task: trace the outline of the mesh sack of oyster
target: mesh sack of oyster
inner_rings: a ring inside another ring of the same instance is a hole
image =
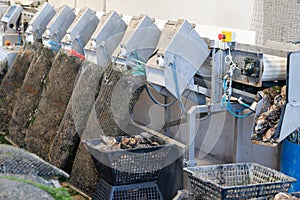
[[[158,139],[145,132],[142,132],[141,134],[133,136],[119,136],[115,137],[105,136],[101,136],[100,138],[102,141],[96,148],[107,151],[112,150],[128,149],[139,148],[144,148],[156,146],[159,146],[163,144],[163,142],[156,140]]]
[[[0,130],[4,132],[4,133],[8,133],[8,122],[10,121],[13,109],[20,89],[22,85],[28,69],[32,61],[36,59],[41,49],[39,44],[35,44],[34,46],[27,44],[20,50],[2,81],[0,85]]]
[[[262,111],[256,114],[255,120],[254,135],[252,138],[253,140],[257,140],[265,142],[275,143],[279,136],[279,132],[277,129],[282,110],[285,104],[286,98],[286,86],[281,87],[275,86],[277,87],[268,88],[258,93],[257,98],[258,96],[258,100],[263,102],[261,110]]]
[[[23,149],[19,148],[9,145],[1,144],[0,147],[0,173],[7,174],[29,174],[47,178],[54,177],[63,177],[68,178],[69,176],[68,174],[54,166],[46,162],[34,154],[28,152]]]

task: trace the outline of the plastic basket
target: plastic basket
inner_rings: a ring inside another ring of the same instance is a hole
[[[253,163],[239,163],[235,164],[231,164],[207,166],[200,166],[183,168],[187,174],[194,199],[245,199],[265,197],[273,196],[280,192],[287,192],[291,184],[297,180],[295,179],[275,170]]]
[[[136,184],[123,185],[119,186],[112,186],[110,185],[105,181],[101,179],[97,187],[93,196],[93,200],[163,200],[163,198],[156,182],[155,181]]]
[[[135,183],[157,180],[160,170],[165,167],[170,163],[169,159],[174,159],[174,157],[171,149],[175,146],[171,144],[167,144],[153,147],[139,148],[124,150],[116,150],[106,151],[98,149],[96,146],[102,142],[100,139],[93,139],[91,140],[86,140],[84,141],[87,146],[89,151],[92,156],[95,165],[100,175],[100,177],[110,184],[113,185],[119,185]]]

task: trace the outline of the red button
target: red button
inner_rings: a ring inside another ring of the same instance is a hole
[[[220,33],[218,36],[219,41],[220,40],[225,39],[226,35],[225,37],[225,34]]]

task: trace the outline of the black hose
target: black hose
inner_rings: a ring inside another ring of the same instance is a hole
[[[147,85],[148,84],[145,84],[145,88],[147,93],[152,101],[156,104],[162,107],[168,107],[173,105],[177,100],[178,99],[173,99],[175,100],[167,104],[160,103],[156,98],[155,100],[155,98],[151,93]]]

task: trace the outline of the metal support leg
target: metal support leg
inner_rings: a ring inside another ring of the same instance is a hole
[[[196,127],[195,125],[196,121],[196,114],[199,113],[205,113],[209,112],[209,107],[206,105],[196,105],[198,106],[194,106],[188,111],[187,116],[188,133],[188,139],[187,143],[188,147],[187,156],[186,155],[187,160],[185,161],[185,165],[190,167],[196,165],[195,156],[195,145]]]
[[[171,120],[170,121],[171,117],[171,107],[166,107],[165,110],[165,123],[169,123]],[[169,137],[171,137],[171,133],[170,135],[171,132],[169,127],[168,127],[166,128],[165,129],[165,135]],[[166,104],[170,103],[168,102],[168,98],[166,95],[165,100],[165,104]]]

